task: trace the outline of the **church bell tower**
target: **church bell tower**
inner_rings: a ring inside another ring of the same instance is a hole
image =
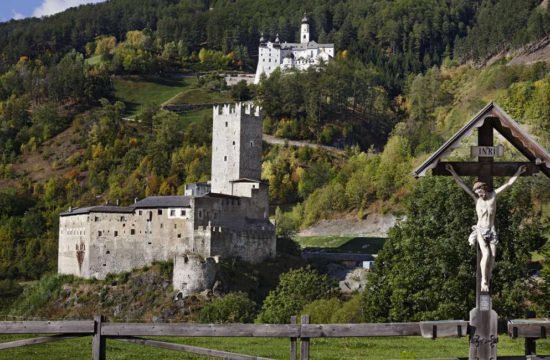
[[[301,24],[301,29],[300,42],[305,44],[309,43],[310,35],[308,17],[307,19],[307,14],[305,11]]]

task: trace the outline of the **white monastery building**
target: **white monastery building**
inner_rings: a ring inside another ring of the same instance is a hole
[[[278,68],[282,70],[298,69],[296,70],[305,70],[312,66],[316,66],[323,62],[329,62],[334,56],[334,44],[320,44],[310,39],[310,31],[308,19],[305,13],[301,24],[300,39],[300,43],[293,43],[281,42],[278,33],[274,42],[266,41],[263,35],[260,39],[258,63],[254,83],[258,84],[263,73],[268,77]]]

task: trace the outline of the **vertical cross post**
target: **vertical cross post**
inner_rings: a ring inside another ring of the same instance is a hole
[[[476,242],[477,259],[476,278],[476,307],[470,311],[470,345],[469,360],[496,360],[497,346],[497,326],[498,316],[492,308],[492,301],[488,292],[481,292],[481,251],[479,246]],[[478,181],[485,182],[491,191],[493,191],[493,180],[492,169],[493,157],[479,157],[480,169],[478,176]],[[486,118],[483,125],[478,130],[478,146],[493,146],[493,126],[491,118]]]

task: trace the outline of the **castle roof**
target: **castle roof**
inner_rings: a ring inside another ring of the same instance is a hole
[[[133,213],[134,209],[130,207],[122,207],[114,205],[103,205],[99,206],[83,207],[77,208],[73,208],[68,211],[64,212],[59,215],[62,217],[67,216],[80,215],[92,213]]]
[[[240,199],[240,197],[227,194],[215,193],[209,193],[204,196],[206,197],[219,198],[236,199]]]
[[[242,182],[248,182],[253,183],[251,182],[257,183],[261,183],[265,181],[255,179],[247,178],[238,178],[240,179],[230,180],[228,181],[233,183]]]
[[[308,23],[308,21],[307,12],[304,12],[304,15],[301,21],[303,23]]]
[[[182,207],[190,207],[190,203],[191,197],[189,196],[152,196],[143,199],[137,202],[130,207],[136,209],[143,208],[159,208]]]

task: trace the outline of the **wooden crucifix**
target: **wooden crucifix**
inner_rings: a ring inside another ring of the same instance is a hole
[[[432,175],[445,176],[453,176],[457,183],[475,200],[478,223],[472,227],[472,233],[468,239],[471,245],[477,244],[476,301],[476,307],[470,311],[470,360],[495,360],[498,340],[497,327],[498,316],[492,308],[490,293],[490,280],[495,258],[498,239],[494,221],[496,209],[496,195],[513,184],[519,176],[529,176],[541,172],[550,177],[550,155],[507,114],[494,103],[489,103],[469,122],[427,160],[412,173],[416,177],[424,176],[428,169],[432,169]],[[472,147],[471,154],[479,159],[475,162],[445,162],[440,160],[460,144],[461,140],[468,136],[477,128],[478,134],[478,146]],[[524,162],[495,162],[493,157],[502,155],[503,148],[494,146],[493,130],[496,130],[524,155],[530,161]],[[497,189],[493,189],[493,180],[494,176],[511,177],[506,183]],[[463,183],[460,176],[476,176],[478,180],[472,189]]]

